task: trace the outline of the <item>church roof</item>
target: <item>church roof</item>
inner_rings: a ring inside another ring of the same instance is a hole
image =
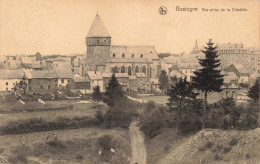
[[[93,22],[87,35],[87,37],[110,37],[110,36],[107,29],[103,23],[99,15],[97,14]]]
[[[112,57],[115,56],[115,58],[122,58],[123,54],[125,57],[126,58],[131,58],[138,59],[143,58],[152,60],[156,59],[159,60],[159,59],[158,55],[154,46],[147,46],[137,45],[133,46],[127,45],[112,45],[111,48],[110,56]]]

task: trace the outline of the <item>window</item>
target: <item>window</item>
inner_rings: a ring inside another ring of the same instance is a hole
[[[8,82],[6,82],[6,86],[8,86]]]
[[[106,40],[103,41],[106,43]]]
[[[99,44],[99,40],[97,40],[98,45]]]
[[[40,86],[40,89],[43,89],[43,86]]]
[[[143,58],[143,54],[141,54],[140,57]]]
[[[68,79],[68,83],[70,83],[70,79]]]
[[[6,91],[8,91],[8,88],[6,88]]]
[[[116,53],[113,53],[113,57],[114,59],[116,55],[114,54]]]
[[[124,52],[122,55],[123,59],[125,56]]]
[[[51,86],[49,84],[48,89],[51,89]]]
[[[229,92],[227,90],[226,95],[227,97]]]
[[[62,78],[61,83],[64,83],[64,79],[63,80]]]
[[[132,54],[131,57],[134,58],[134,54]]]

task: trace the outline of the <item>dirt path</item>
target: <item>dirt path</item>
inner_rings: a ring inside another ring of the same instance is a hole
[[[135,122],[130,125],[129,131],[131,138],[132,157],[132,159],[131,164],[146,164],[146,152],[145,148],[144,141],[143,137],[137,126],[137,122]]]

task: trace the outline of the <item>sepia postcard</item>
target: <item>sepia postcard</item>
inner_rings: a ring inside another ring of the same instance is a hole
[[[0,164],[219,164],[260,164],[260,0],[87,0],[0,0]]]

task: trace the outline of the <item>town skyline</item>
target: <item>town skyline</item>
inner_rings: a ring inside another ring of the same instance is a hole
[[[1,15],[0,55],[14,55],[25,54],[32,55],[39,51],[42,55],[61,54],[59,55],[78,54],[86,54],[85,38],[92,22],[98,10],[98,12],[112,39],[112,45],[154,45],[158,53],[179,53],[184,52],[187,54],[193,49],[196,39],[200,47],[204,46],[209,39],[213,39],[213,42],[221,44],[230,42],[235,43],[243,43],[245,47],[254,47],[259,48],[259,21],[259,2],[257,1],[242,1],[238,4],[230,1],[226,2],[222,1],[216,3],[200,1],[195,3],[190,1],[166,1],[162,2],[158,1],[147,2],[143,1],[132,1],[127,4],[116,0],[106,1],[77,1],[77,3],[67,0],[62,3],[59,1],[31,1],[23,0],[18,2],[4,1],[0,1]],[[230,7],[245,8],[249,11],[226,12],[222,13],[218,12],[206,13],[205,11],[191,12],[174,11],[176,6],[187,6],[189,3],[189,7],[208,8],[226,8]],[[161,6],[166,6],[169,12],[165,15],[160,15],[157,9]],[[221,19],[223,23],[219,23]]]

